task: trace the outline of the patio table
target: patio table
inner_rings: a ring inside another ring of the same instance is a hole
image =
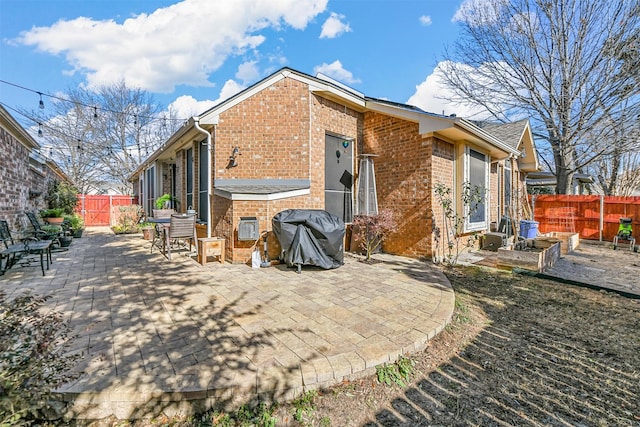
[[[44,261],[45,257],[48,271],[51,262],[52,264],[51,251],[52,240],[42,240],[40,241],[27,241],[11,245],[7,248],[1,251],[0,252],[0,259],[6,256],[8,259],[6,267],[3,269],[0,262],[0,275],[3,275],[12,265],[10,265],[9,260],[12,255],[23,254],[39,254],[42,273],[45,276]]]
[[[153,247],[155,246],[164,253],[166,249],[166,246],[170,244],[170,239],[171,217],[167,218],[149,218],[147,222],[155,224],[155,231],[154,238],[151,245],[151,251],[153,251]],[[198,253],[198,242],[196,229],[194,224],[192,241],[196,249],[196,253]],[[181,214],[174,214],[175,217]],[[181,215],[187,217],[184,213]]]

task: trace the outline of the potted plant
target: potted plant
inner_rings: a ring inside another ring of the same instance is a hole
[[[78,213],[71,215],[65,215],[65,220],[69,224],[69,228],[71,233],[74,238],[78,238],[82,237],[82,235],[84,228],[84,222],[82,217]]]
[[[155,229],[155,228],[152,223],[144,222],[139,224],[139,226],[138,226],[143,233],[143,239],[146,240],[152,240],[154,235]]]
[[[70,246],[73,239],[74,238],[70,235],[63,235],[58,238],[59,244],[60,242],[60,247],[68,247]]]
[[[165,193],[157,199],[154,203],[155,209],[153,209],[153,214],[154,218],[158,218],[169,217],[175,211],[171,207],[171,202],[176,203],[178,201],[169,194]]]
[[[44,221],[50,224],[55,225],[61,225],[64,220],[64,209],[60,208],[50,208],[48,209],[44,209],[40,211],[40,215]]]

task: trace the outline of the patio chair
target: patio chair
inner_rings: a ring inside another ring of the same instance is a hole
[[[196,220],[195,215],[175,214],[171,216],[168,226],[164,226],[163,241],[162,248],[168,259],[171,260],[171,250],[172,246],[177,246],[183,243],[186,247],[186,242],[189,241],[189,251],[191,252],[192,245],[196,247],[197,251],[197,239],[195,226]]]
[[[31,260],[25,258],[26,261],[21,261],[22,257],[33,253],[40,254],[40,262],[43,274],[44,276],[44,256],[47,255],[47,270],[51,261],[50,250],[51,241],[39,241],[34,237],[29,237],[22,239],[14,239],[10,231],[8,224],[6,220],[0,220],[0,241],[2,245],[0,247],[0,275],[3,275],[5,271],[9,269],[19,261],[23,265],[30,265]],[[3,259],[6,258],[6,262],[3,267]]]
[[[34,230],[33,232],[34,236],[38,239],[51,240],[57,240],[63,232],[63,228],[61,226],[58,231],[50,231],[43,229],[43,224],[41,224],[37,216],[34,212],[27,211],[25,214]]]

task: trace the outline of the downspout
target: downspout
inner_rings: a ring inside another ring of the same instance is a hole
[[[200,126],[199,122],[199,118],[194,118],[194,125],[197,130],[202,133],[206,135],[207,139],[207,159],[208,173],[207,177],[208,183],[207,212],[208,212],[207,225],[207,238],[211,238],[211,220],[212,214],[211,210],[212,184],[212,156],[211,152],[212,146],[212,139],[211,134]],[[215,130],[215,124],[214,126],[214,132]]]

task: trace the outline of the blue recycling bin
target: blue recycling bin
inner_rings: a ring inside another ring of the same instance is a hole
[[[521,220],[520,223],[520,236],[524,238],[535,238],[537,235],[538,227],[539,223],[537,221]]]

